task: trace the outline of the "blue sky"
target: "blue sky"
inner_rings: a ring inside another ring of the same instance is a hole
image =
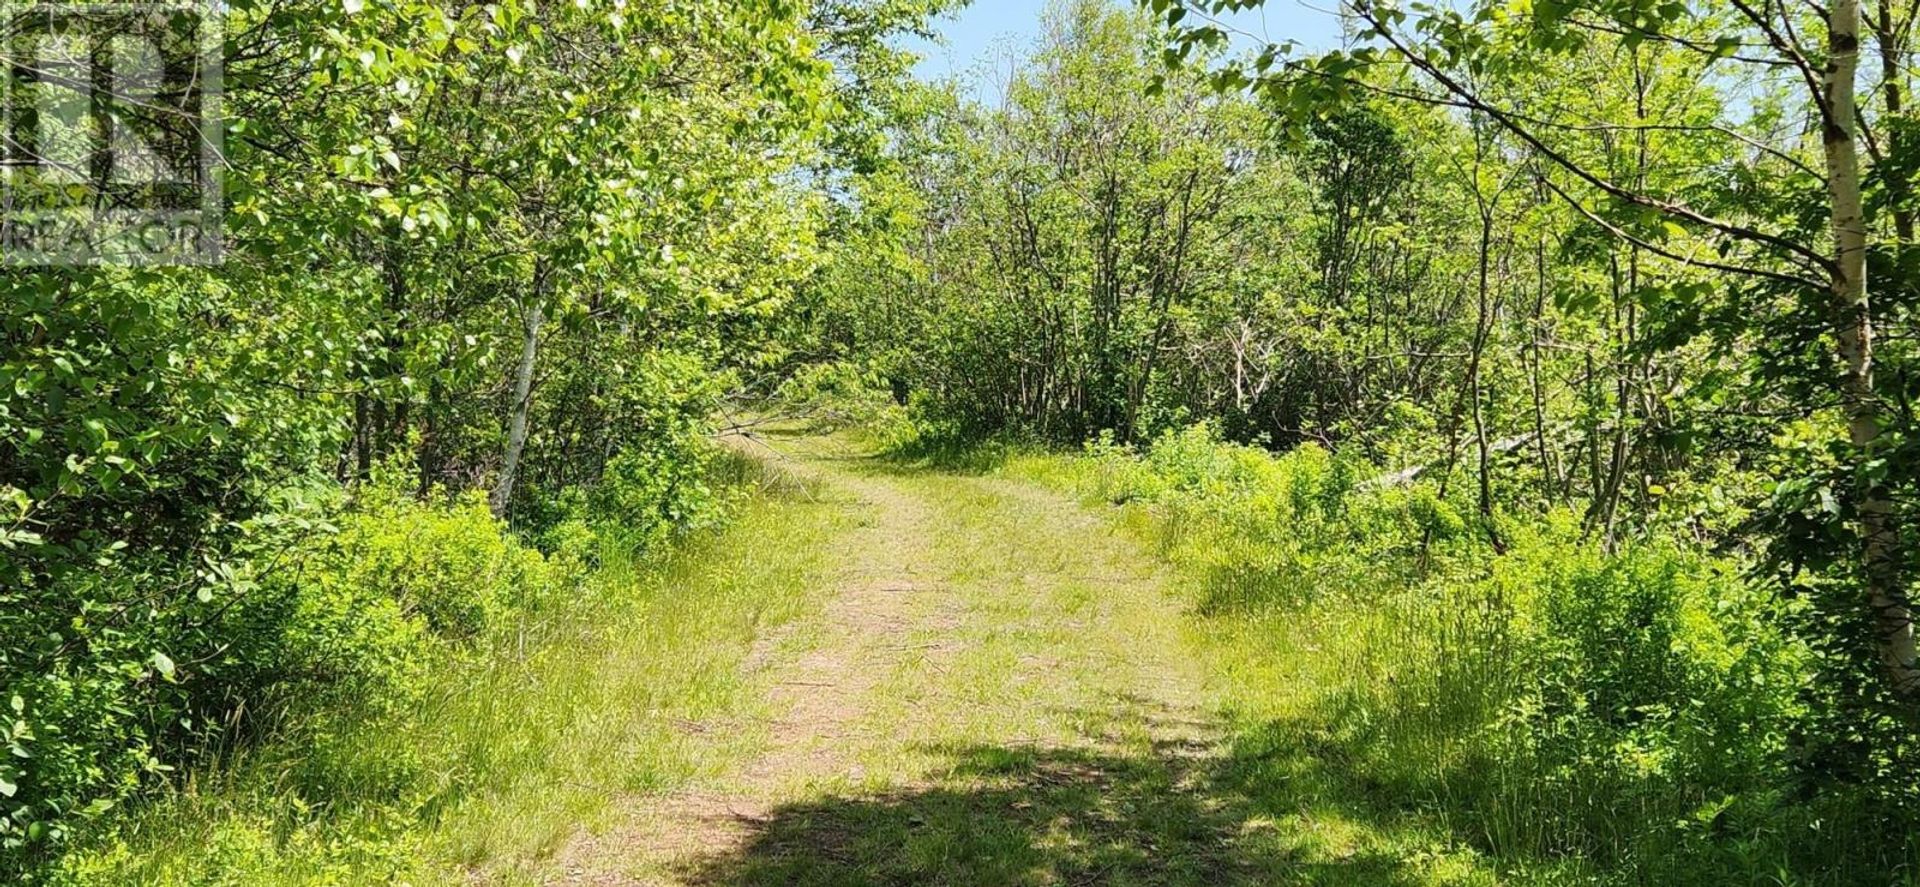
[[[1039,32],[1041,16],[1049,0],[975,0],[969,7],[935,25],[944,38],[945,46],[914,40],[907,46],[924,56],[916,71],[924,78],[932,79],[954,74],[966,76],[980,64],[998,57],[1006,47],[1024,50]],[[1339,24],[1332,12],[1338,0],[1268,0],[1265,8],[1224,16],[1223,23],[1252,36],[1238,37],[1239,42],[1294,40],[1309,48],[1334,48],[1339,41]],[[976,97],[984,97],[976,84]]]

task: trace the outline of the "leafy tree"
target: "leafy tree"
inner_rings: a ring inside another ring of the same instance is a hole
[[[1622,357],[1611,456],[1595,456],[1593,521],[1611,529],[1627,456],[1650,432],[1684,427],[1671,402],[1632,398],[1656,379],[1655,359],[1712,343],[1692,405],[1798,420],[1795,433],[1763,442],[1761,428],[1718,429],[1742,437],[1745,459],[1775,447],[1766,463],[1780,475],[1755,524],[1790,593],[1811,595],[1830,621],[1812,629],[1833,668],[1816,694],[1825,710],[1850,711],[1874,724],[1864,774],[1909,754],[1913,698],[1920,689],[1907,580],[1915,565],[1913,498],[1910,348],[1896,332],[1912,322],[1906,245],[1912,238],[1906,104],[1911,10],[1896,3],[1801,8],[1734,1],[1723,4],[1588,3],[1476,4],[1458,8],[1367,2],[1342,6],[1356,37],[1345,50],[1307,54],[1288,44],[1266,46],[1243,60],[1209,64],[1216,87],[1253,89],[1294,121],[1312,121],[1356,101],[1389,99],[1443,108],[1498,128],[1540,187],[1580,220],[1578,237],[1604,237]],[[1164,57],[1176,68],[1230,39],[1213,14],[1260,5],[1242,0],[1153,0],[1148,4],[1171,29]],[[1592,86],[1625,66],[1632,88],[1625,107],[1590,100],[1619,90]],[[1875,89],[1860,93],[1862,51],[1877,63]],[[1855,744],[1837,727],[1815,743]]]
[[[818,269],[831,178],[815,174],[870,149],[872,128],[907,69],[888,41],[945,6],[910,1],[447,4],[417,0],[245,0],[217,6],[226,36],[226,262],[208,267],[6,269],[0,329],[0,682],[10,753],[0,765],[0,843],[5,867],[60,848],[76,829],[207,750],[268,735],[295,682],[321,681],[324,670],[292,667],[287,644],[329,649],[313,631],[374,657],[393,647],[341,623],[305,624],[340,607],[364,607],[367,620],[419,618],[408,584],[380,573],[405,558],[363,562],[316,553],[346,514],[378,512],[458,534],[504,528],[472,518],[464,494],[475,490],[531,537],[595,508],[632,527],[635,543],[692,520],[707,497],[700,441],[717,398],[781,348],[787,305]],[[386,504],[397,470],[427,506]]]

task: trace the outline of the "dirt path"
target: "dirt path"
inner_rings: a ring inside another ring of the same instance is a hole
[[[1257,819],[1217,777],[1217,734],[1200,709],[1200,677],[1183,651],[1182,618],[1161,567],[1132,542],[1066,498],[1009,479],[895,471],[874,460],[815,443],[788,465],[856,516],[834,543],[834,586],[819,614],[758,641],[752,662],[768,699],[760,754],[724,778],[670,795],[635,800],[599,834],[583,834],[557,856],[550,884],[912,884],[1269,883],[1275,871],[1241,847]]]

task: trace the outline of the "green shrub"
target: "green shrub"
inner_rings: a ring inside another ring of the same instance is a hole
[[[1461,582],[1455,593],[1464,602],[1477,598],[1508,615],[1493,637],[1470,638],[1448,654],[1466,656],[1508,652],[1498,717],[1484,729],[1480,757],[1507,771],[1499,782],[1462,778],[1485,810],[1533,807],[1532,822],[1487,821],[1490,840],[1540,854],[1573,850],[1619,854],[1686,839],[1688,828],[1716,824],[1723,815],[1772,816],[1793,779],[1786,740],[1801,712],[1797,694],[1807,665],[1804,649],[1782,630],[1781,604],[1737,575],[1733,565],[1674,542],[1657,538],[1630,542],[1611,554],[1581,537],[1574,517],[1563,513],[1542,525],[1513,535],[1512,548],[1479,581]],[[1479,670],[1476,680],[1502,667],[1492,661]]]
[[[119,568],[67,579],[11,618],[15,626],[37,614],[39,636],[10,636],[3,661],[7,762],[0,765],[0,869],[25,866],[62,846],[78,825],[111,809],[168,772],[210,752],[265,735],[299,737],[313,749],[302,779],[324,781],[338,752],[318,724],[396,716],[417,700],[424,668],[510,626],[511,616],[577,584],[580,564],[546,557],[515,540],[475,493],[444,501],[418,501],[393,481],[360,486],[349,501],[313,495],[289,495],[282,510],[246,524],[229,560],[189,577]],[[151,589],[170,581],[177,589],[157,596]]]
[[[316,580],[375,590],[396,603],[405,614],[421,616],[437,635],[470,638],[496,625],[504,612],[540,594],[549,585],[548,566],[539,553],[516,542],[488,510],[484,496],[475,490],[444,503],[423,503],[389,488],[375,487],[360,494],[353,511],[323,554],[316,557]]]
[[[729,469],[722,450],[709,440],[704,426],[684,422],[653,437],[632,442],[611,455],[592,483],[572,485],[560,490],[530,492],[525,507],[516,512],[515,525],[533,539],[554,565],[576,571],[611,558],[626,559],[661,546],[678,532],[714,524],[725,516],[730,494],[723,475]]]
[[[670,533],[706,519],[718,503],[715,491],[709,486],[707,474],[712,457],[710,449],[701,446],[673,447],[666,446],[628,449],[610,460],[600,482],[587,497],[597,524],[620,536],[635,550],[651,549],[664,541]]]
[[[535,606],[549,595],[566,590],[577,577],[577,568],[550,562],[537,551],[520,543],[491,514],[482,495],[473,492],[447,501],[419,501],[390,485],[370,485],[358,491],[351,506],[337,518],[335,531],[306,540],[288,568],[269,580],[279,604],[254,615],[273,624],[278,634],[249,684],[263,694],[321,695],[377,710],[408,703],[420,668],[437,645],[467,645],[500,629],[513,612]]]
[[[0,736],[5,746],[0,755],[0,873],[41,848],[61,845],[76,825],[104,813],[164,767],[150,747],[157,713],[177,710],[180,696],[157,661],[174,670],[171,659],[155,660],[147,642],[159,633],[143,621],[95,632],[91,624],[107,607],[138,600],[134,575],[105,570],[102,574],[50,587],[47,597],[70,596],[87,603],[64,624],[42,619],[40,635],[7,635],[0,696],[7,708],[0,712]],[[15,625],[28,621],[23,611],[7,621]]]
[[[1385,490],[1357,496],[1362,467],[1310,443],[1279,457],[1254,447],[1221,442],[1217,428],[1205,424],[1164,435],[1140,456],[1104,443],[1090,448],[1097,494],[1112,502],[1141,502],[1163,513],[1169,529],[1164,542],[1175,558],[1199,567],[1208,578],[1203,608],[1210,612],[1298,603],[1303,597],[1384,588],[1419,575],[1418,559],[1446,552],[1457,533],[1422,534],[1437,524],[1458,520],[1452,508],[1425,491]]]
[[[1652,871],[1700,848],[1691,843],[1739,826],[1758,834],[1785,834],[1794,818],[1786,798],[1795,781],[1790,739],[1806,715],[1800,695],[1811,668],[1806,648],[1788,630],[1792,607],[1743,578],[1740,564],[1656,534],[1629,540],[1610,553],[1584,534],[1575,514],[1556,511],[1529,525],[1502,525],[1506,551],[1496,555],[1467,503],[1440,495],[1435,484],[1370,482],[1371,468],[1309,444],[1281,455],[1223,442],[1211,426],[1164,434],[1142,453],[1100,442],[1088,449],[1087,491],[1111,502],[1151,510],[1168,555],[1203,577],[1198,610],[1231,645],[1237,672],[1259,678],[1228,689],[1247,743],[1268,743],[1278,734],[1338,756],[1360,796],[1379,787],[1446,811],[1446,817],[1495,852],[1550,858],[1565,854]]]

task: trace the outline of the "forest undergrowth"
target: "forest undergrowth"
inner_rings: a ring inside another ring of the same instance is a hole
[[[1095,442],[1082,455],[1053,455],[1029,445],[941,444],[899,431],[898,459],[1027,479],[1074,492],[1180,568],[1179,590],[1213,678],[1214,703],[1232,733],[1235,784],[1297,828],[1319,817],[1344,821],[1359,846],[1398,857],[1466,854],[1516,883],[1868,884],[1912,880],[1916,847],[1873,795],[1823,789],[1806,771],[1807,741],[1821,729],[1799,692],[1815,679],[1810,651],[1778,626],[1791,623],[1793,607],[1756,586],[1745,566],[1680,539],[1647,536],[1607,552],[1568,512],[1503,526],[1504,550],[1497,553],[1470,519],[1471,495],[1441,493],[1431,482],[1384,483],[1380,468],[1308,445],[1284,454],[1224,442],[1206,425],[1169,433],[1140,449]]]
[[[373,534],[379,557],[349,561],[376,581],[361,587],[384,592],[401,575],[477,614],[482,590],[512,595],[457,644],[438,639],[402,618],[362,614],[314,658],[366,653],[366,631],[401,632],[374,673],[344,687],[337,676],[287,706],[267,735],[198,763],[169,793],[151,799],[67,855],[48,879],[61,884],[285,885],[461,882],[479,875],[494,883],[520,883],[534,865],[624,797],[657,791],[724,768],[760,742],[765,724],[749,715],[762,704],[741,663],[754,638],[819,603],[821,547],[837,520],[831,511],[756,463],[728,453],[713,478],[725,501],[709,506],[708,525],[684,531],[671,546],[642,547],[610,525],[593,534],[579,528],[554,555],[520,547],[477,506],[400,514],[376,505],[347,517],[344,535]],[[742,725],[723,734],[691,731],[715,721]],[[743,544],[768,535],[787,540],[779,547]],[[507,569],[509,561],[538,565],[537,572]]]

